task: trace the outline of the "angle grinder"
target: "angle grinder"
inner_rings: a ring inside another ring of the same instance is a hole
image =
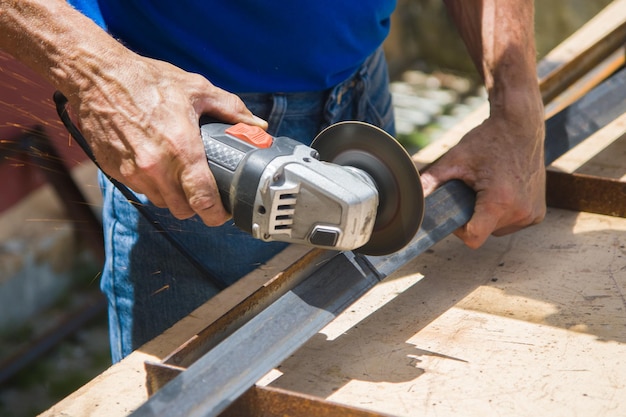
[[[316,137],[310,147],[285,136],[273,137],[262,129],[244,124],[207,123],[201,125],[201,133],[209,165],[216,180],[224,206],[232,214],[235,225],[259,239],[266,241],[280,241],[303,244],[334,250],[350,250],[369,255],[385,255],[401,249],[414,237],[423,220],[424,198],[418,172],[409,155],[395,139],[384,131],[368,123],[349,121],[330,125]]]

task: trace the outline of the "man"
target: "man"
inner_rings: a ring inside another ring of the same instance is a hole
[[[209,275],[230,284],[284,248],[284,244],[257,241],[234,228],[222,206],[200,140],[198,121],[202,113],[228,123],[243,122],[309,143],[322,128],[339,120],[356,119],[376,124],[393,134],[393,116],[385,62],[380,46],[388,31],[394,0],[256,2],[252,0],[170,2],[143,0],[72,0],[73,5],[93,19],[88,18],[62,0],[0,0],[1,47],[37,71],[65,95],[102,169],[137,193],[144,206],[201,264],[199,268],[187,262],[103,176],[106,261],[101,285],[109,300],[112,355],[115,362],[177,321],[219,290]],[[445,3],[487,87],[491,110],[490,117],[465,137],[421,177],[426,194],[450,179],[460,178],[477,192],[475,212],[469,223],[455,233],[470,247],[479,247],[490,234],[504,235],[540,221],[545,214],[543,152],[543,111],[536,78],[532,0],[450,0]]]

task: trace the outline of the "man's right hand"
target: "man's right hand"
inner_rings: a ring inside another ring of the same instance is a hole
[[[237,96],[216,87],[200,75],[188,73],[168,63],[145,58],[133,54],[132,59],[126,59],[127,64],[116,71],[94,79],[89,85],[84,86],[70,102],[80,121],[82,131],[90,144],[98,162],[105,172],[137,192],[144,194],[157,206],[168,208],[175,217],[183,219],[197,214],[209,226],[220,225],[230,217],[222,205],[214,179],[207,162],[199,130],[199,117],[204,114],[228,123],[242,122],[267,128],[266,122],[254,116]]]
[[[65,0],[5,0],[0,3],[0,47],[39,73],[67,97],[72,108],[101,168],[109,175],[123,183],[136,192],[145,194],[155,205],[168,208],[175,217],[182,219],[198,214],[207,225],[220,225],[230,217],[223,206],[205,156],[199,128],[199,117],[204,114],[227,123],[243,122],[266,128],[266,122],[252,115],[238,97],[216,87],[199,75],[186,72],[170,64],[140,56],[127,49],[87,18],[67,4]]]

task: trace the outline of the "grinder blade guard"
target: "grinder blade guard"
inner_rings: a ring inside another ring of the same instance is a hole
[[[365,245],[355,250],[355,252],[376,256],[389,254],[398,251],[411,241],[420,227],[424,213],[424,196],[418,171],[406,150],[390,135],[383,130],[363,122],[348,121],[334,124],[322,131],[314,140],[311,146],[319,152],[320,160],[360,169],[370,176],[375,184],[379,194],[379,202],[376,219],[370,239]]]

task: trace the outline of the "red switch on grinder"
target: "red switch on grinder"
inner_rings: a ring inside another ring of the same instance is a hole
[[[253,126],[243,123],[239,123],[225,129],[225,133],[229,134],[239,139],[259,148],[268,148],[272,145],[273,137],[258,126]]]

